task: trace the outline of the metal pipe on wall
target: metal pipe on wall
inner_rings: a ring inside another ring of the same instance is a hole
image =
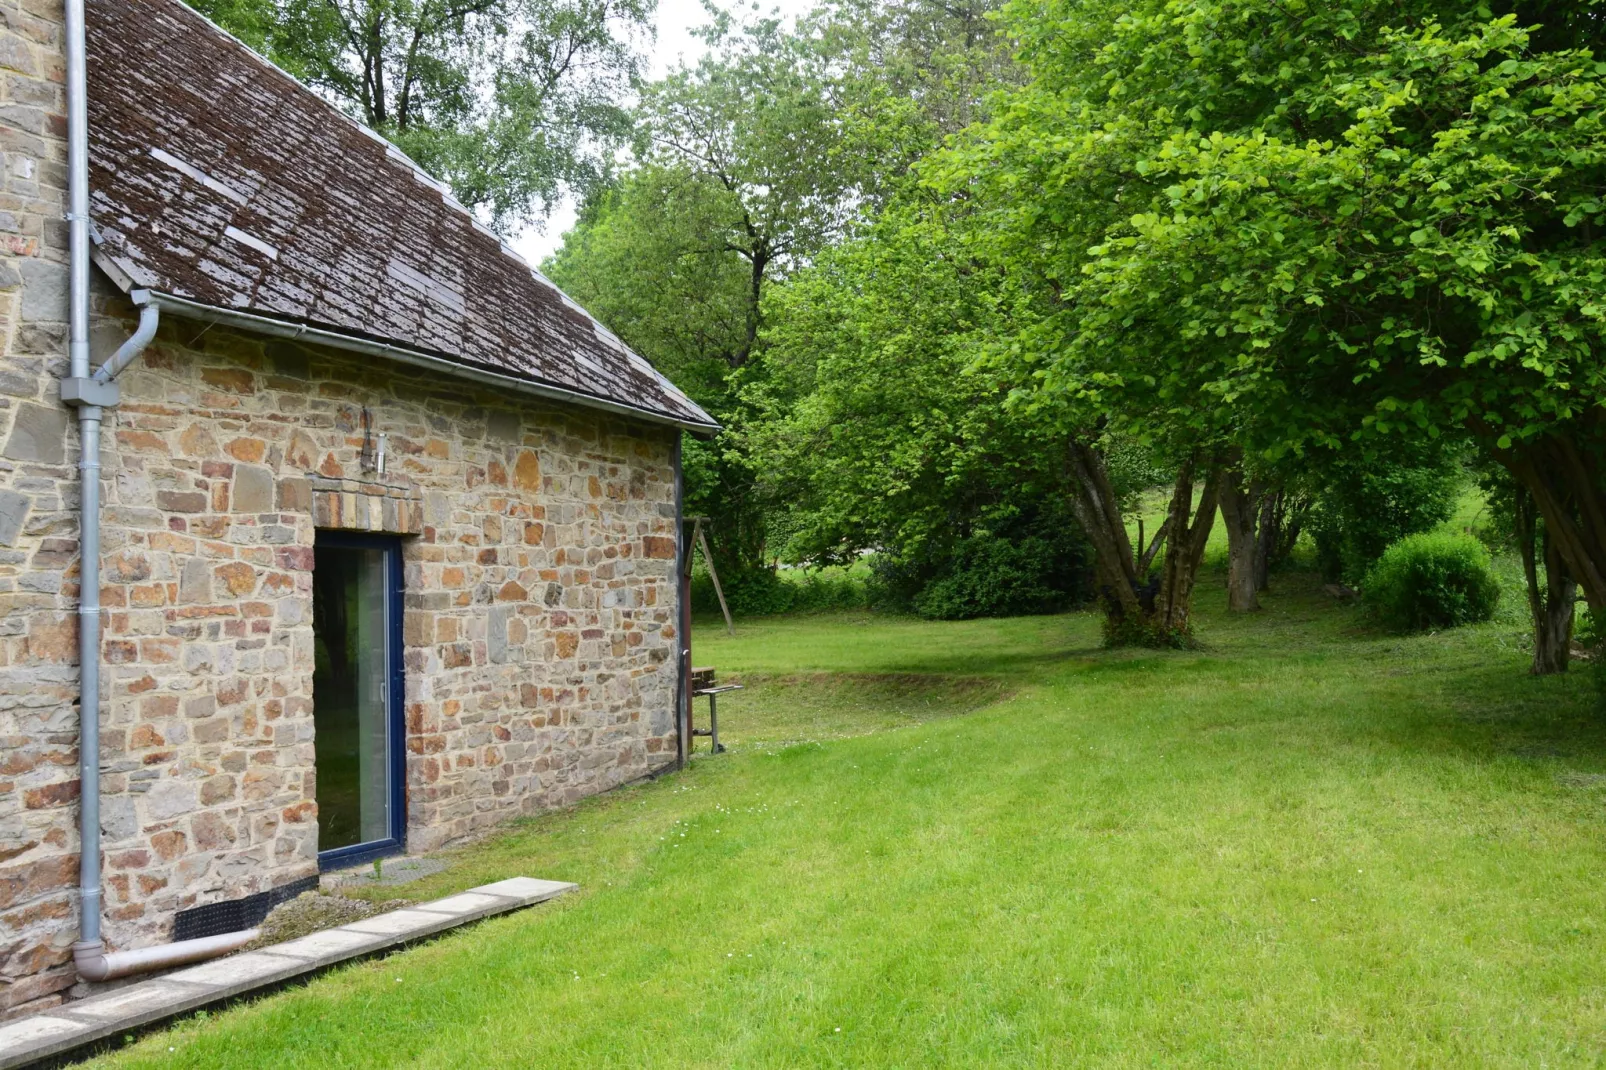
[[[675,485],[676,559],[675,570],[676,602],[677,607],[675,720],[677,740],[677,765],[684,768],[690,752],[690,680],[689,585],[688,580],[691,549],[686,535],[684,515],[685,482],[683,460],[684,436],[676,434],[673,450]]]
[[[101,938],[102,888],[100,860],[100,650],[101,628],[100,583],[100,451],[104,411],[119,402],[116,376],[139,357],[159,329],[160,308],[138,292],[133,297],[142,307],[138,329],[93,376],[90,370],[90,249],[86,15],[85,0],[65,0],[66,91],[68,116],[69,334],[69,375],[61,384],[61,400],[76,409],[80,440],[80,563],[78,623],[80,679],[79,698],[80,841],[78,938],[73,945],[74,964],[83,980],[100,981],[216,957],[237,949],[255,936],[255,930],[107,955]]]
[[[74,946],[75,959],[81,946],[90,953],[100,950],[101,891],[99,837],[99,460],[102,407],[85,401],[76,406],[80,435],[80,554],[79,644],[80,676],[80,911],[79,940]],[[66,0],[65,12],[68,125],[68,211],[70,263],[69,318],[69,378],[83,382],[89,378],[89,236],[88,143],[85,0]]]

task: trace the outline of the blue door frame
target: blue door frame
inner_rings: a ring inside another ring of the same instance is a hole
[[[404,707],[403,608],[405,585],[401,543],[398,537],[341,531],[318,530],[315,534],[316,547],[382,550],[385,554],[385,607],[388,663],[386,696],[388,733],[387,754],[390,785],[390,834],[385,838],[319,852],[318,857],[320,872],[346,868],[401,852],[404,846],[406,823],[406,759]],[[314,717],[316,723],[316,698],[314,694]]]

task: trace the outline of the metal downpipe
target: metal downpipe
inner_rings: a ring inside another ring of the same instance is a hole
[[[82,980],[93,982],[108,981],[160,969],[167,969],[215,958],[239,949],[257,937],[260,931],[255,928],[232,933],[115,953],[80,957],[75,947],[75,965]]]
[[[99,461],[102,410],[98,405],[80,404],[77,411],[80,434],[81,554],[79,609],[80,711],[80,912],[79,939],[74,945],[74,957],[101,955],[100,925],[101,915],[99,783]],[[68,111],[68,210],[70,265],[69,322],[69,377],[77,381],[89,377],[89,223],[87,86],[84,0],[65,0],[66,91]]]
[[[85,0],[65,0],[66,91],[68,118],[69,329],[69,377],[61,383],[63,402],[76,407],[80,436],[80,594],[79,598],[80,730],[80,910],[78,939],[73,946],[74,963],[82,979],[94,982],[211,958],[233,951],[256,936],[256,930],[107,955],[101,938],[100,795],[100,452],[104,410],[119,400],[114,378],[140,355],[154,336],[159,323],[159,308],[136,293],[135,300],[143,303],[138,330],[92,378],[90,371],[90,277],[89,182]]]

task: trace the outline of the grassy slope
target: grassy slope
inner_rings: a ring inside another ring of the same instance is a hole
[[[832,616],[745,624],[734,641],[703,627],[699,659],[729,673],[788,675],[792,691],[756,687],[728,708],[732,754],[697,760],[688,772],[542,819],[461,855],[451,871],[401,891],[421,897],[515,873],[578,880],[585,888],[573,901],[485,924],[392,958],[338,971],[301,988],[148,1038],[110,1060],[129,1067],[478,1066],[1573,1065],[1601,1062],[1606,1048],[1606,729],[1591,715],[1588,679],[1530,680],[1512,620],[1437,637],[1378,638],[1304,582],[1287,582],[1254,620],[1224,620],[1215,586],[1201,592],[1203,652],[1103,654],[1090,615],[956,624]],[[899,730],[781,748],[773,740],[851,729],[853,702],[805,687],[817,672],[893,674],[892,696],[863,703],[872,727],[912,721]],[[940,687],[933,720],[898,706],[908,673],[992,677],[1014,697],[962,717]]]

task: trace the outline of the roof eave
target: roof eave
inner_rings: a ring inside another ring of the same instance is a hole
[[[327,346],[336,349],[385,358],[479,384],[638,419],[646,422],[673,427],[709,439],[723,429],[710,417],[703,423],[546,383],[459,363],[427,352],[305,324],[211,305],[161,291],[125,287],[136,304],[152,303],[164,311],[209,324],[219,324],[261,334]]]

